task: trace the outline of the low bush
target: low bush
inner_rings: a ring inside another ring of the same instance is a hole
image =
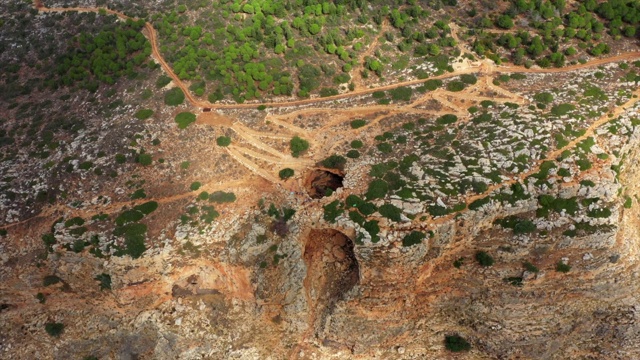
[[[230,145],[231,143],[231,138],[226,136],[221,136],[216,139],[217,146],[226,147]]]
[[[152,161],[152,159],[151,155],[144,153],[143,154],[139,154],[137,158],[137,162],[142,165],[145,166],[151,165]]]
[[[182,112],[175,116],[175,121],[178,125],[179,130],[180,129],[184,129],[192,123],[196,121],[196,115],[192,113],[188,112]]]
[[[62,323],[58,323],[53,322],[49,323],[45,323],[45,330],[50,336],[55,337],[59,337],[62,333],[64,329],[64,324]]]
[[[402,241],[402,246],[407,247],[414,245],[420,244],[422,241],[426,236],[424,233],[417,231],[412,231],[412,232],[404,237]]]
[[[147,215],[155,211],[158,207],[158,203],[155,201],[149,201],[142,204],[135,206],[133,209],[140,212],[145,215]]]
[[[110,275],[103,273],[95,277],[95,281],[96,280],[100,282],[100,289],[103,290],[111,290],[111,279]]]
[[[480,251],[476,252],[475,257],[476,260],[481,266],[486,267],[492,266],[494,264],[494,260],[489,254],[484,251]]]
[[[571,266],[561,261],[558,261],[556,265],[556,271],[564,273],[570,272]]]
[[[229,203],[233,202],[237,199],[235,194],[232,192],[216,191],[208,195],[208,200],[212,202],[219,203]]]
[[[384,198],[386,195],[389,189],[388,183],[386,181],[379,179],[373,179],[369,185],[366,193],[366,197],[368,200]]]
[[[56,284],[60,282],[61,282],[61,280],[58,276],[52,275],[48,275],[43,278],[43,286],[48,286]]]
[[[286,168],[279,171],[279,177],[283,180],[290,178],[290,177],[294,176],[294,170],[290,168]]]
[[[337,155],[334,154],[322,161],[322,165],[327,168],[342,170],[344,169],[344,165],[346,164],[346,160],[344,157]]]
[[[525,270],[530,272],[537,273],[539,272],[539,269],[534,265],[530,262],[529,261],[525,261],[523,264],[523,266],[525,269]]]
[[[459,81],[452,81],[447,84],[446,89],[451,92],[457,92],[461,91],[465,88],[465,84],[463,82]]]
[[[137,111],[134,116],[138,119],[141,120],[145,120],[149,118],[153,115],[154,111],[150,109],[142,109],[138,111]]]
[[[466,339],[456,334],[454,335],[445,335],[445,348],[452,352],[459,352],[468,351],[471,349],[471,345]]]
[[[362,127],[366,125],[366,121],[362,119],[357,119],[350,122],[350,125],[352,129],[357,129]]]
[[[294,136],[290,141],[290,148],[293,157],[299,157],[300,154],[305,151],[309,148],[309,142],[297,136]]]
[[[165,93],[164,100],[165,104],[169,106],[177,106],[183,103],[185,98],[185,96],[183,92],[180,88],[176,87],[169,90]]]

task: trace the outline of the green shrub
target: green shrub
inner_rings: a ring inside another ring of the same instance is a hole
[[[582,180],[580,183],[581,186],[590,187],[594,187],[595,185],[595,184],[592,180],[588,180]]]
[[[392,152],[393,150],[391,144],[384,142],[380,143],[375,147],[383,154],[388,154]]]
[[[233,202],[237,199],[235,194],[233,192],[215,191],[208,196],[208,200],[212,202],[219,203],[229,203]]]
[[[413,245],[420,244],[422,241],[426,236],[424,233],[417,231],[412,231],[412,232],[404,237],[402,241],[402,245],[405,247],[408,247]]]
[[[366,121],[362,119],[357,119],[350,122],[350,125],[352,129],[357,129],[362,127],[366,125]]]
[[[525,270],[530,272],[537,273],[539,272],[539,269],[534,265],[530,262],[526,261],[523,264],[523,268],[524,266]]]
[[[626,195],[624,205],[623,204],[624,208],[628,209],[632,207],[632,198]]]
[[[192,191],[196,191],[201,187],[201,183],[196,181],[197,182],[193,182],[190,186],[190,190]]]
[[[556,265],[556,271],[560,272],[565,273],[569,272],[571,270],[571,266],[562,262],[563,261],[558,261]]]
[[[72,226],[81,226],[86,222],[80,217],[75,217],[65,221],[65,227],[68,228]]]
[[[64,329],[64,324],[60,323],[50,322],[52,323],[46,323],[45,326],[45,330],[50,336],[55,337],[59,337],[62,333]]]
[[[353,140],[350,144],[353,149],[359,149],[363,147],[363,142],[359,140]]]
[[[147,215],[155,211],[158,207],[158,203],[155,201],[149,201],[142,204],[136,206],[132,209],[138,211],[145,215]]]
[[[481,266],[486,267],[492,266],[494,264],[494,260],[489,254],[484,251],[480,251],[476,252],[475,257],[476,260]]]
[[[46,297],[43,293],[39,292],[38,292],[36,296],[36,299],[40,302],[38,303],[44,304],[46,301]]]
[[[169,77],[165,75],[160,75],[156,82],[156,87],[158,88],[162,88],[169,84],[170,83],[172,79]]]
[[[121,164],[125,163],[126,161],[126,156],[122,154],[117,154],[116,153],[115,158],[116,163]]]
[[[381,99],[385,97],[385,92],[383,91],[376,91],[372,93],[372,97],[376,99]]]
[[[504,282],[510,284],[514,286],[523,286],[523,277],[507,277],[503,279]]]
[[[563,103],[565,104],[560,104],[555,106],[551,108],[551,113],[557,116],[562,116],[573,110],[575,110],[575,106],[574,105]]]
[[[81,170],[87,170],[91,169],[92,166],[93,168],[93,163],[90,161],[86,161],[79,164],[78,167]]]
[[[6,237],[8,233],[9,232],[5,229],[0,229],[0,237]]]
[[[121,249],[115,253],[116,256],[129,255],[135,259],[140,257],[146,250],[144,242],[147,226],[144,224],[134,223],[130,223],[123,226],[116,227],[113,232],[113,235],[118,237],[123,236],[125,240],[125,249]]]
[[[290,168],[286,168],[279,171],[279,177],[283,180],[290,178],[290,177],[294,176],[294,170]]]
[[[294,136],[290,141],[290,148],[293,157],[299,157],[300,154],[305,151],[309,148],[309,142],[297,136]]]
[[[469,204],[468,208],[470,209],[468,210],[476,210],[487,204],[491,201],[491,198],[487,196],[487,197],[476,200]]]
[[[403,86],[397,88],[389,90],[388,92],[393,100],[397,101],[400,100],[406,101],[410,101],[412,94],[413,90],[409,87]]]
[[[111,290],[111,279],[110,275],[103,273],[95,277],[95,281],[96,280],[100,282],[100,289],[103,290]]]
[[[376,206],[372,203],[368,202],[366,202],[364,203],[358,207],[358,209],[362,214],[366,216],[370,215],[374,213],[378,210]]]
[[[587,216],[594,218],[606,218],[610,216],[611,216],[611,210],[607,208],[600,208],[598,209],[594,209],[590,210],[587,212]]]
[[[445,125],[454,123],[458,120],[457,116],[456,116],[452,114],[445,114],[436,119],[436,123],[440,125]]]
[[[137,189],[135,192],[130,195],[130,198],[133,200],[146,198],[146,194],[144,190],[145,189]]]
[[[52,275],[48,275],[43,278],[43,286],[48,286],[56,284],[60,282],[61,282],[61,280],[58,276]]]
[[[334,223],[338,217],[345,211],[341,208],[339,200],[336,200],[324,206],[323,205],[324,214],[323,216],[324,220],[330,223]]]
[[[127,223],[131,223],[136,222],[140,220],[144,217],[144,214],[136,209],[130,209],[121,213],[115,220],[116,225],[121,226]]]
[[[554,96],[551,93],[547,92],[542,92],[535,95],[534,96],[534,100],[539,103],[545,104],[549,104],[550,103],[554,100]]]
[[[366,193],[366,197],[368,200],[384,198],[386,195],[389,189],[388,183],[386,181],[379,179],[373,179],[369,185]]]
[[[216,139],[217,146],[226,147],[230,145],[231,143],[231,138],[226,136],[221,136]]]
[[[530,220],[526,219],[522,219],[516,216],[509,216],[495,221],[493,222],[500,225],[504,228],[512,229],[514,234],[519,235],[517,234],[522,234],[534,232],[536,228],[535,224]]]
[[[135,115],[134,115],[137,119],[141,120],[145,120],[149,118],[153,115],[154,111],[150,109],[140,109],[142,110],[137,111]]]
[[[182,112],[175,116],[175,121],[178,125],[179,130],[180,129],[184,129],[192,123],[196,121],[196,115],[192,113],[188,112]]]
[[[334,154],[322,161],[322,165],[327,168],[342,170],[344,169],[344,165],[346,164],[346,160],[344,157],[337,155]]]
[[[337,89],[333,88],[329,88],[323,87],[325,88],[320,89],[320,97],[325,97],[334,96],[339,94],[339,92]]]
[[[441,80],[437,79],[431,79],[424,82],[424,85],[426,89],[432,91],[437,89],[441,87],[443,83]]]
[[[46,233],[41,236],[42,241],[43,241],[48,248],[49,248],[57,242],[53,233]]]
[[[360,157],[360,153],[356,150],[349,150],[346,155],[348,158],[355,159]]]
[[[356,208],[363,204],[364,204],[364,202],[361,198],[356,195],[350,194],[350,196],[349,194],[345,200],[345,202],[346,206],[350,207],[354,207]]]
[[[370,220],[372,221],[367,221],[363,226],[364,230],[368,232],[371,237],[373,243],[375,243],[379,241],[378,232],[379,234],[380,230],[378,223],[380,223],[376,220]]]
[[[391,204],[385,204],[381,206],[380,206],[378,210],[381,215],[395,222],[400,222],[402,213],[401,209]]]
[[[165,93],[164,100],[165,104],[169,106],[177,106],[183,103],[185,98],[185,96],[181,88],[176,87],[169,90]]]
[[[467,84],[472,85],[477,83],[477,79],[475,75],[471,74],[464,74],[460,76],[460,80],[464,83]]]
[[[455,334],[456,335],[445,335],[445,348],[452,352],[457,352],[470,351],[471,347],[470,343],[459,335]]]
[[[151,155],[144,153],[143,154],[139,154],[137,159],[138,163],[144,166],[146,166],[151,165],[152,161],[152,159]]]
[[[457,92],[461,91],[465,88],[465,84],[463,82],[459,81],[452,81],[447,84],[446,89],[451,92]]]

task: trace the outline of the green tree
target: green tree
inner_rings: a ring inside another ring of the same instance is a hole
[[[497,18],[496,22],[496,26],[503,29],[511,29],[514,25],[513,21],[511,17],[507,15],[502,15]]]

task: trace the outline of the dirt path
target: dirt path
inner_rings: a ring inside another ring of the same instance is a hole
[[[373,40],[366,50],[358,56],[358,66],[353,69],[350,74],[351,76],[351,81],[354,85],[354,92],[365,88],[363,82],[362,72],[364,68],[365,59],[373,54],[375,50],[379,44],[379,37],[384,36],[384,32],[388,30],[389,26],[388,21],[384,20],[381,27],[380,31],[375,35]]]

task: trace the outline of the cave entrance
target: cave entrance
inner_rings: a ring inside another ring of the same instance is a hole
[[[309,232],[306,242],[303,256],[307,269],[304,286],[308,296],[309,306],[316,315],[315,319],[320,320],[330,313],[335,303],[343,298],[345,294],[359,282],[359,266],[354,251],[354,244],[348,236],[339,231],[331,229],[314,229]]]
[[[343,186],[343,176],[340,174],[334,173],[330,171],[322,169],[315,169],[310,172],[305,181],[305,187],[310,197],[317,199],[324,197]]]

